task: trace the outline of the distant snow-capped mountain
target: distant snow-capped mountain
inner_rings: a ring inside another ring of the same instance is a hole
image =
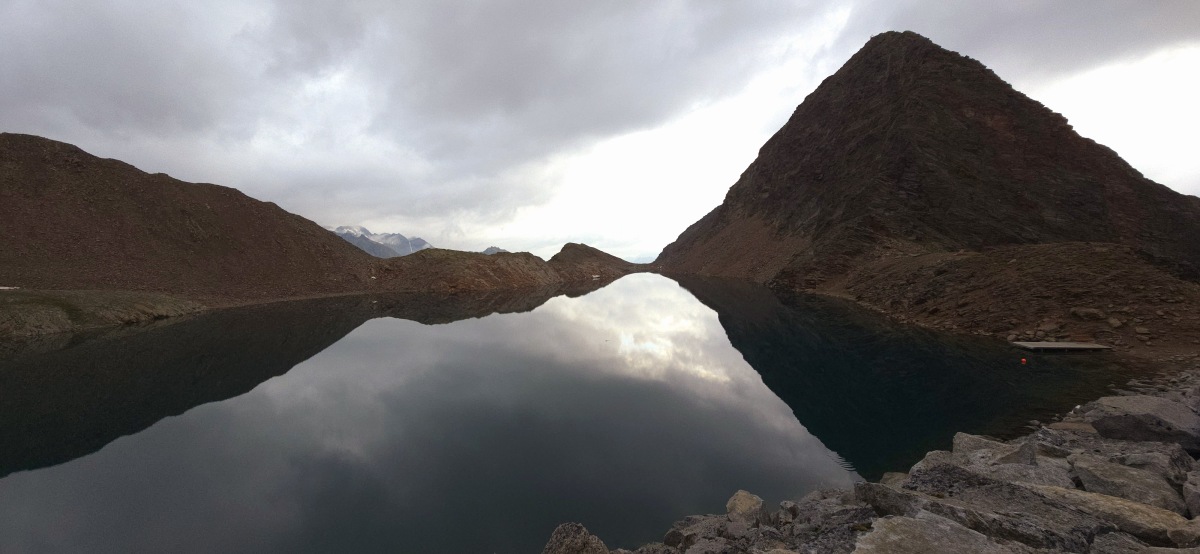
[[[397,233],[388,233],[376,234],[361,226],[339,226],[326,228],[363,250],[377,257],[393,257],[407,255],[428,248],[434,248],[428,242],[418,237],[409,238]]]

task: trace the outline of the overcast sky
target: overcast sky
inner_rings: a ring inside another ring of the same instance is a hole
[[[478,2],[355,0],[140,1],[0,0],[0,130],[41,135],[185,180],[229,185],[325,225],[362,224],[374,231],[421,236],[437,246],[477,251],[492,245],[550,256],[566,241],[585,242],[630,259],[651,259],[687,226],[715,206],[761,146],[811,90],[876,33],[911,29],[986,64],[1017,88],[1066,116],[1080,133],[1109,146],[1149,177],[1186,194],[1200,194],[1200,109],[1200,1],[1030,0],[945,2],[940,0],[564,2],[557,0]]]

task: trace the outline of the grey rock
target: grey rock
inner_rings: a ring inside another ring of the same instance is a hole
[[[952,452],[956,454],[966,455],[985,450],[992,450],[1003,449],[1008,447],[1007,443],[989,438],[960,432],[957,432],[952,439]]]
[[[1187,474],[1187,478],[1185,482],[1182,486],[1182,494],[1189,513],[1190,517],[1195,517],[1200,516],[1200,471],[1192,471]]]
[[[558,526],[553,532],[549,541],[543,549],[542,554],[609,554],[609,550],[599,538],[589,533],[585,527],[578,523],[565,523]]]
[[[734,540],[745,537],[752,529],[750,522],[745,520],[734,520],[725,524],[723,536]]]
[[[996,460],[996,464],[1011,464],[1036,465],[1037,444],[1033,441],[1026,441],[1013,450],[1000,456]]]
[[[1103,320],[1107,317],[1104,312],[1098,309],[1092,308],[1075,307],[1070,309],[1070,314],[1082,320]]]
[[[1115,317],[1109,317],[1107,322],[1111,328],[1115,329],[1119,328],[1124,324],[1121,320]]]
[[[670,528],[664,536],[663,540],[663,544],[674,547],[680,546],[683,542],[685,536],[682,530],[677,528]]]
[[[934,450],[926,453],[924,457],[910,468],[909,475],[915,472],[918,472],[930,467],[943,464],[948,464],[962,466],[971,464],[965,455],[957,455],[951,451]]]
[[[905,489],[870,483],[856,485],[856,492],[861,499],[875,508],[879,514],[913,517],[923,510],[948,519],[997,540],[1020,542],[1035,548],[1076,552],[1085,551],[1092,536],[1101,531],[1116,530],[1113,526],[1094,517],[1069,508],[1064,504],[1052,501],[1022,486],[987,478],[958,467],[942,464],[912,473]]]
[[[1115,532],[1098,535],[1093,541],[1088,553],[1091,554],[1142,554],[1146,551],[1147,547],[1144,543],[1125,533]]]
[[[727,526],[731,523],[725,516],[713,515],[689,516],[680,521],[676,522],[663,538],[663,543],[681,550],[685,550],[705,538],[717,538],[727,535]]]
[[[660,543],[651,543],[642,546],[635,550],[635,554],[678,554],[678,550]]]
[[[727,511],[727,515],[730,521],[740,521],[749,523],[753,525],[765,519],[764,504],[763,499],[744,490],[738,490],[727,502],[726,507]]]
[[[1000,481],[1057,486],[1070,488],[1074,486],[1067,464],[1059,465],[1048,461],[1046,462],[1032,465],[1022,464],[1002,464],[983,467],[974,466],[966,468],[975,473],[989,477]]]
[[[883,484],[899,486],[903,481],[907,479],[908,475],[907,473],[895,472],[885,472],[879,481],[879,482]]]
[[[1131,467],[1148,471],[1162,477],[1174,486],[1180,486],[1188,480],[1187,475],[1195,465],[1194,460],[1176,444],[1167,444],[1168,452],[1154,452],[1136,453],[1114,456],[1112,461]]]
[[[1187,509],[1183,499],[1165,478],[1148,471],[1114,463],[1102,458],[1086,454],[1077,454],[1069,458],[1077,475],[1086,491],[1114,496],[1169,510],[1181,515],[1186,515]]]
[[[1103,437],[1131,441],[1153,441],[1178,443],[1189,453],[1194,455],[1200,453],[1200,417],[1186,405],[1163,398],[1143,395],[1105,397],[1088,404],[1084,417]]]
[[[822,489],[810,493],[804,497],[797,503],[795,521],[799,523],[805,523],[824,522],[849,509],[861,508],[865,506],[855,498],[853,491],[842,489]]]
[[[1141,554],[1200,554],[1200,547],[1182,548],[1150,547],[1140,553]]]
[[[957,466],[977,474],[1002,481],[1011,481],[1072,487],[1068,464],[1057,462],[1050,458],[1036,455],[1040,448],[1037,441],[1030,440],[1020,443],[1006,443],[987,438],[958,432],[953,439],[953,451],[932,451],[922,460],[912,467],[912,471],[918,471],[931,465],[946,464]]]
[[[872,531],[860,537],[857,542],[855,553],[868,554],[961,554],[965,552],[981,554],[996,554],[1029,553],[1033,550],[1021,545],[1006,546],[997,543],[986,536],[945,518],[937,516],[926,511],[919,511],[914,517],[898,516],[889,516],[876,521]]]
[[[799,508],[796,502],[786,500],[780,502],[780,509],[788,513],[794,517],[799,514]]]
[[[1055,430],[1068,431],[1079,433],[1097,434],[1097,430],[1090,424],[1083,421],[1060,421],[1047,424],[1047,428]]]
[[[1038,441],[1040,452],[1048,452],[1052,450],[1069,454],[1083,453],[1106,457],[1111,461],[1132,467],[1149,471],[1165,478],[1174,486],[1182,485],[1186,480],[1186,474],[1194,468],[1196,462],[1177,444],[1148,441],[1126,441],[1107,439],[1095,434],[1073,432],[1051,429],[1040,429],[1031,435],[1030,439]]]
[[[1163,546],[1190,547],[1200,543],[1200,523],[1192,522],[1174,512],[1121,498],[1078,490],[1036,485],[1027,485],[1033,490],[1047,499],[1061,502],[1079,511],[1116,526],[1120,530],[1152,545]]]
[[[720,538],[703,538],[692,545],[685,550],[685,554],[723,554],[727,552],[727,541]]]

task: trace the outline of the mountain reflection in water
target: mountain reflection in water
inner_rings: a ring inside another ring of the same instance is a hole
[[[947,446],[954,431],[1010,433],[1022,422],[1100,393],[1118,371],[1091,358],[1036,359],[1019,368],[1007,346],[898,329],[845,303],[813,298],[779,298],[758,286],[702,280],[683,280],[696,299],[665,277],[636,274],[578,299],[587,289],[447,297],[349,297],[225,311],[115,337],[84,340],[55,351],[17,355],[0,363],[0,492],[0,551],[240,552],[261,551],[537,552],[558,522],[580,521],[615,547],[657,540],[672,521],[687,514],[720,511],[729,495],[741,487],[775,501],[908,466],[929,448]]]
[[[1103,354],[1037,354],[1018,350],[997,340],[943,334],[899,324],[843,300],[817,296],[779,295],[754,284],[688,277],[680,281],[697,299],[717,312],[730,341],[761,376],[766,385],[791,407],[800,423],[848,462],[867,480],[877,480],[886,471],[904,471],[931,449],[948,449],[956,431],[1005,437],[1018,435],[1030,420],[1047,418],[1070,410],[1074,405],[1105,395],[1112,384],[1126,381],[1132,373]]]

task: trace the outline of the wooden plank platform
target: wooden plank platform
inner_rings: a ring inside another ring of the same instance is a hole
[[[1013,342],[1012,344],[1024,349],[1034,351],[1059,351],[1063,352],[1094,351],[1112,350],[1112,347],[1095,343],[1073,342]]]

